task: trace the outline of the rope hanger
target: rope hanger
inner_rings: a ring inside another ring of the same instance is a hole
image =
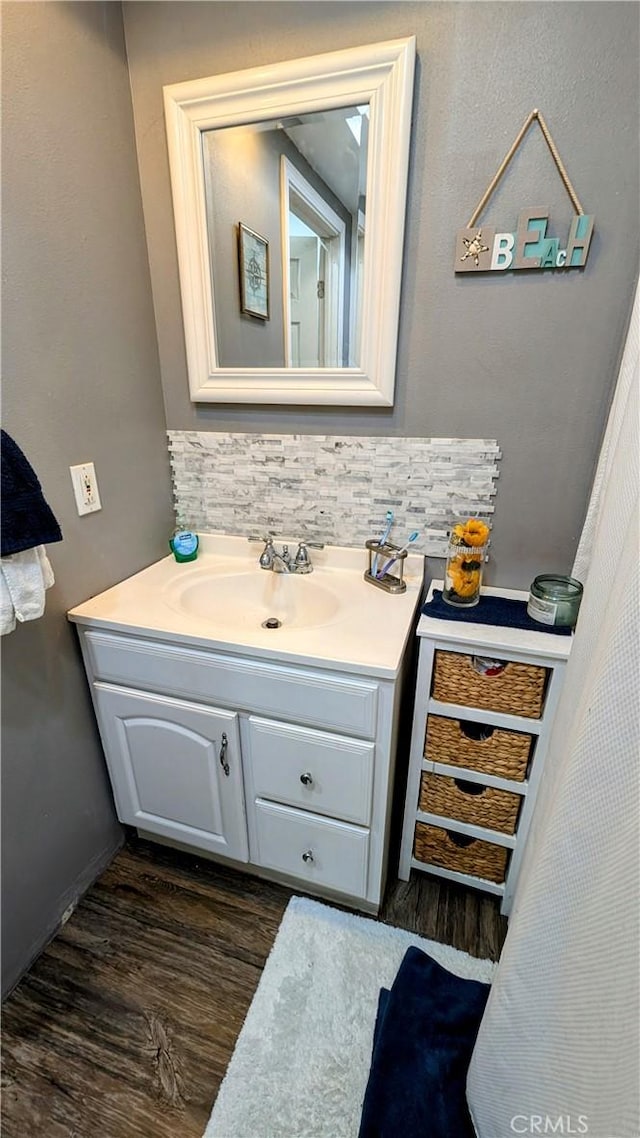
[[[515,140],[470,218],[467,224],[467,229],[472,229],[485,206],[495,190],[526,133],[533,122],[537,121],[577,215],[584,215],[584,211],[579,200],[545,121],[539,109],[534,109],[527,117]]]

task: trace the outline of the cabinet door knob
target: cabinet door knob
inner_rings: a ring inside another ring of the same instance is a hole
[[[302,854],[302,860],[306,863],[313,863],[314,859],[313,852],[309,850]]]
[[[221,765],[224,771],[225,776],[229,777],[230,771],[230,767],[228,762],[226,759],[226,754],[228,746],[228,741],[227,734],[223,732],[221,738],[221,743],[219,759]]]
[[[300,775],[300,780],[303,785],[308,787],[313,785],[313,778],[310,772],[305,772]]]

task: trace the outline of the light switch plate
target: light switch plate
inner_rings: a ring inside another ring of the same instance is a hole
[[[78,514],[82,515],[98,511],[102,509],[93,461],[69,467]]]

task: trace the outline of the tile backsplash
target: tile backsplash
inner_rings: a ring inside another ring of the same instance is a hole
[[[422,535],[413,548],[431,556],[445,556],[448,530],[454,519],[473,515],[484,518],[490,525],[501,453],[496,440],[228,433],[169,431],[169,446],[178,523],[201,531],[246,535],[270,531],[283,539],[317,539],[332,544],[357,547],[381,532],[387,509],[392,508],[396,519],[390,540],[402,541],[415,529]]]

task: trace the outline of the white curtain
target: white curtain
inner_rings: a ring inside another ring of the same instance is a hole
[[[638,1021],[640,845],[638,832],[640,769],[638,680],[640,675],[638,612],[639,298],[636,294],[630,329],[574,571],[586,588],[505,946],[470,1067],[467,1090],[470,1108],[479,1138],[510,1138],[514,1134],[586,1134],[591,1138],[637,1138],[640,1134]]]

